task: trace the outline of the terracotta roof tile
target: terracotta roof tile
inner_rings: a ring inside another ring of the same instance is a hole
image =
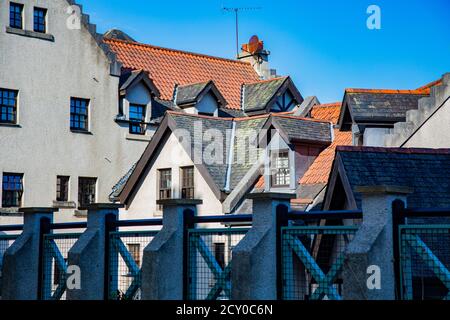
[[[334,124],[338,123],[341,110],[341,104],[342,103],[338,102],[336,103],[324,104],[315,106],[312,108],[311,113],[312,118],[320,120],[330,121]]]
[[[311,166],[300,180],[300,184],[311,184],[328,183],[328,179],[331,171],[335,155],[335,151],[338,146],[347,146],[352,144],[352,132],[342,132],[335,128],[335,139],[333,143],[319,155]]]
[[[163,48],[134,42],[112,39],[104,39],[105,43],[108,44],[112,51],[116,53],[118,60],[122,62],[124,68],[133,69],[142,69],[148,71],[152,80],[161,92],[161,98],[167,100],[172,99],[173,92],[175,84],[183,85],[213,80],[219,90],[223,95],[229,104],[227,108],[240,109],[241,89],[241,84],[246,83],[257,82],[259,77],[250,64],[245,62],[215,57],[199,54],[176,50]]]

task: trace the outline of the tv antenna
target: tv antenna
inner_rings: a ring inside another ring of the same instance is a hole
[[[239,12],[242,11],[251,11],[263,9],[260,7],[222,7],[222,10],[226,12],[234,12],[235,16],[236,34],[236,55],[238,58],[239,54]]]

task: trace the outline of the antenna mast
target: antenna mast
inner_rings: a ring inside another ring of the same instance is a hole
[[[260,7],[223,7],[222,9],[227,12],[234,12],[235,16],[236,34],[236,57],[240,56],[239,55],[239,12],[242,11],[260,10],[262,8]]]

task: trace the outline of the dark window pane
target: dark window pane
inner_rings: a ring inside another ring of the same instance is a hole
[[[46,9],[38,8],[34,8],[34,31],[36,32],[45,33],[46,31],[46,14],[47,10]]]
[[[172,178],[171,173],[171,169],[162,169],[158,171],[159,173],[159,198],[160,200],[165,199],[170,199],[172,198],[171,189],[171,180]],[[160,209],[162,209],[161,206]]]
[[[194,199],[194,168],[192,165],[191,167],[187,167],[181,168],[181,198],[184,199]]]
[[[85,99],[75,98],[71,98],[70,109],[70,126],[71,130],[75,130],[88,131],[88,112],[89,100]]]
[[[280,152],[274,152],[272,155],[272,164],[273,168],[272,183],[273,186],[290,186],[290,178],[289,155],[289,151],[282,151]]]
[[[23,174],[8,173],[4,173],[2,181],[2,207],[6,208],[9,207],[19,207],[22,205],[23,185]]]
[[[84,178],[80,177],[79,179],[78,192],[78,207],[81,211],[82,210],[86,209],[89,204],[95,203],[96,197],[96,186],[97,178]]]
[[[17,91],[13,90],[3,89],[0,88],[0,123],[10,123],[15,124],[17,119],[16,120],[17,110]]]
[[[222,269],[222,271],[225,267],[225,244],[223,243],[214,243],[214,252],[215,258],[217,262]]]
[[[146,106],[144,105],[140,105],[130,104],[129,111],[129,115],[130,125],[129,132],[133,134],[145,134],[145,128],[146,130],[145,124]]]
[[[10,26],[11,28],[15,28],[22,29],[23,27],[22,23],[23,19],[22,17],[23,11],[23,6],[22,4],[12,3],[11,1],[10,6]]]
[[[59,201],[68,201],[69,180],[69,177],[67,176],[57,176],[57,191],[56,200]]]

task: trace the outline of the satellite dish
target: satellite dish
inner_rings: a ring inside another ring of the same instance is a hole
[[[259,40],[258,36],[255,35],[250,38],[247,48],[249,53],[253,55],[254,54],[263,50],[263,45],[262,41]]]

